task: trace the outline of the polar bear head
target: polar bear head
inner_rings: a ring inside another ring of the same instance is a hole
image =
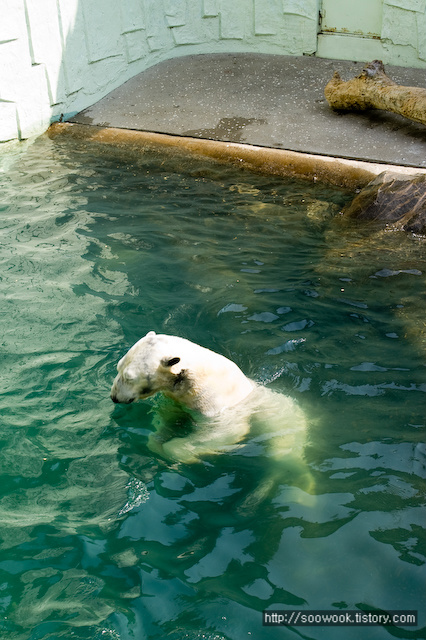
[[[151,331],[134,345],[120,361],[117,366],[118,374],[115,379],[111,391],[111,399],[117,403],[130,403],[138,399],[144,399],[158,392],[162,392],[190,408],[200,412],[207,416],[213,416],[243,400],[256,386],[247,378],[235,363],[220,355],[180,337],[157,334]]]

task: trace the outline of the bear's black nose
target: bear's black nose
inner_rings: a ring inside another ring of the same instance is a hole
[[[119,400],[117,396],[112,394],[111,393],[111,398],[114,403],[118,403],[129,404],[133,402],[134,400],[134,398],[130,398],[126,400]]]

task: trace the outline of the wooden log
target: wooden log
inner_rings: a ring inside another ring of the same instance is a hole
[[[338,72],[334,73],[333,78],[329,81],[324,90],[325,96],[331,108],[335,110],[357,110],[380,109],[399,114],[416,122],[426,125],[426,89],[399,85],[391,80],[386,74],[382,61],[374,60],[363,68],[359,75],[348,81],[343,81]]]

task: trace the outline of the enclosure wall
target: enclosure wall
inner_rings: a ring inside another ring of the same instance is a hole
[[[72,115],[95,102],[131,77],[158,62],[179,55],[226,52],[253,52],[286,55],[316,55],[320,0],[169,0],[33,0],[2,0],[2,13],[0,21],[0,141],[25,138],[43,132],[52,121]],[[425,0],[417,0],[410,3],[403,0],[385,0],[386,6],[392,10],[392,20],[387,22],[387,33],[404,47],[413,33],[407,21],[401,21],[399,14],[411,16],[425,26],[414,46],[419,66],[426,66],[426,36]],[[398,60],[386,60],[391,63],[398,64]]]

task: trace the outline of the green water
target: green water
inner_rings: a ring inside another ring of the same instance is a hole
[[[425,240],[401,233],[343,224],[339,211],[349,195],[317,184],[285,181],[198,161],[155,155],[102,154],[98,148],[42,139],[1,157],[0,190],[1,232],[0,275],[2,356],[0,410],[0,638],[16,640],[79,639],[102,640],[159,639],[218,640],[310,638],[339,639],[425,638],[425,352]],[[298,487],[285,465],[255,454],[249,445],[187,466],[163,460],[146,446],[153,422],[152,402],[115,407],[108,397],[117,361],[135,341],[151,329],[188,338],[232,358],[250,377],[296,399],[309,420],[309,442],[304,453],[315,483],[310,495]],[[262,627],[263,609],[420,610],[420,626],[401,628]]]

